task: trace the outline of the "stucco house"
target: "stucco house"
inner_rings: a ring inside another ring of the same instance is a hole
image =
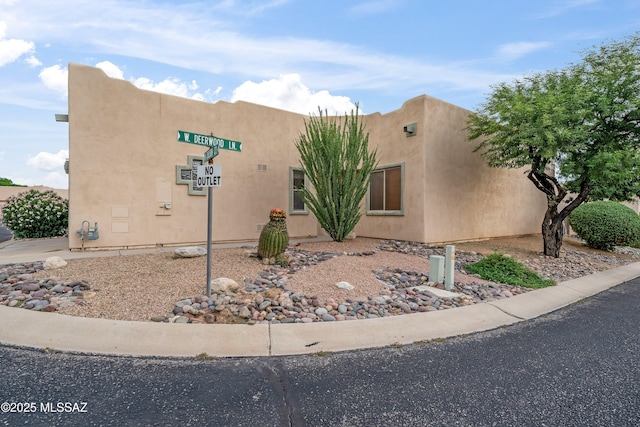
[[[206,134],[242,143],[234,149],[221,149],[214,162],[222,166],[221,186],[213,188],[213,242],[256,241],[272,207],[284,208],[288,213],[287,224],[291,238],[315,236],[323,232],[315,218],[297,196],[296,189],[305,184],[295,143],[304,126],[307,116],[245,102],[212,104],[138,89],[127,81],[110,78],[99,69],[71,63],[69,67],[68,127],[69,131],[69,244],[71,249],[152,247],[156,246],[200,244],[207,240],[207,191],[192,182],[193,169],[203,162],[208,147],[180,141],[194,138],[183,133]],[[364,116],[371,150],[377,147],[379,166],[372,178],[369,194],[362,204],[363,216],[355,231],[358,236],[436,243],[538,233],[546,205],[544,197],[526,178],[522,171],[488,168],[467,138],[464,128],[469,111],[427,96],[419,96],[404,103],[401,108],[386,114],[375,113]],[[99,239],[83,241],[76,232],[85,221],[98,226]]]

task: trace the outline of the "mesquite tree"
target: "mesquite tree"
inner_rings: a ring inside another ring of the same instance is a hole
[[[563,222],[573,210],[585,201],[607,199],[619,201],[630,200],[640,193],[640,32],[617,42],[609,43],[583,52],[582,61],[561,70],[535,74],[513,82],[498,84],[476,114],[470,115],[467,124],[470,140],[479,140],[476,150],[481,152],[492,167],[527,168],[527,176],[547,198],[547,207],[542,225],[545,255],[559,257],[563,236]]]
[[[342,241],[352,232],[361,217],[360,203],[366,194],[372,172],[377,165],[376,150],[370,152],[368,146],[368,134],[365,130],[356,105],[356,110],[347,115],[341,120],[337,117],[330,117],[319,108],[319,116],[311,116],[305,123],[305,133],[300,135],[296,145],[301,157],[301,166],[314,191],[303,187],[300,191],[301,198],[334,241]]]

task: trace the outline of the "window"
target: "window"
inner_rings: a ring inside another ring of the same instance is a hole
[[[399,164],[380,168],[374,171],[371,176],[370,186],[368,196],[368,214],[372,214],[403,215],[403,186],[404,164]]]
[[[308,214],[308,210],[301,197],[300,190],[307,187],[308,183],[307,179],[302,169],[290,167],[290,181],[289,210],[289,214]]]

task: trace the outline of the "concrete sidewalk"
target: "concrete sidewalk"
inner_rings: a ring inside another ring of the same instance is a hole
[[[507,299],[448,310],[363,320],[301,324],[214,325],[202,324],[176,324],[123,321],[76,317],[0,306],[0,343],[27,347],[86,353],[118,355],[192,357],[202,353],[219,357],[273,356],[342,351],[411,343],[483,331],[537,317],[568,305],[640,276],[640,263],[634,263]],[[174,250],[170,248],[93,252],[70,252],[65,246],[66,238],[13,241],[0,244],[0,264],[43,260],[50,256],[61,256],[64,260],[85,257],[112,256]]]
[[[66,260],[89,258],[107,257],[142,254],[168,252],[174,251],[178,246],[167,246],[151,248],[120,249],[106,250],[69,250],[68,237],[54,237],[52,238],[12,240],[0,243],[0,265],[23,262],[44,261],[47,257],[58,256]],[[250,242],[213,243],[211,248],[216,249],[239,247],[248,245],[257,247],[257,242]],[[324,241],[332,240],[327,235],[314,238],[302,239],[291,239],[290,243]],[[206,248],[206,244],[193,246],[202,246]]]

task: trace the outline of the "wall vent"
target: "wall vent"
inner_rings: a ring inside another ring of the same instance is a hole
[[[266,172],[267,170],[267,165],[265,164],[258,164],[257,167],[258,167],[258,171]]]

